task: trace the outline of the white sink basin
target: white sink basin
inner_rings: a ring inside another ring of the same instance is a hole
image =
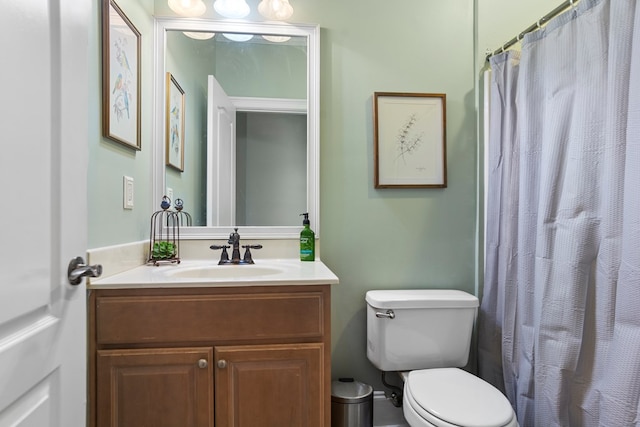
[[[236,279],[260,277],[284,273],[282,268],[251,265],[210,265],[208,266],[186,267],[179,267],[173,270],[163,272],[168,276],[180,279]]]

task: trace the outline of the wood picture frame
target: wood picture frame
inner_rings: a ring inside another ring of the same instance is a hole
[[[374,188],[447,188],[446,162],[446,94],[418,93],[375,92],[373,100],[374,126]]]
[[[173,75],[169,71],[166,74],[166,110],[165,115],[166,165],[174,168],[182,172],[184,171],[184,151],[185,119],[185,93]]]
[[[103,136],[136,150],[141,150],[141,69],[140,65],[141,43],[141,34],[127,17],[114,0],[102,0],[102,122]]]

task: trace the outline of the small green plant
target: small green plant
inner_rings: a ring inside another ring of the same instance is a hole
[[[159,242],[155,242],[153,246],[152,257],[154,259],[169,259],[175,257],[176,253],[176,247],[173,243],[165,241],[161,241]]]

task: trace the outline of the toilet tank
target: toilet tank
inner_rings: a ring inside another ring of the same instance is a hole
[[[423,289],[419,290],[375,290],[366,292],[367,314],[367,358],[379,369],[385,371],[404,371],[420,369],[448,367],[462,367],[466,365],[468,358],[474,321],[479,303],[476,297],[463,291],[449,290]]]

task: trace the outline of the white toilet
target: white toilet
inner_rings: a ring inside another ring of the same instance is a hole
[[[377,290],[367,292],[367,358],[381,371],[400,371],[404,381],[403,411],[406,421],[413,427],[423,426],[438,427],[518,427],[517,419],[509,402],[499,390],[481,379],[461,369],[467,363],[473,327],[478,305],[478,298],[465,292],[454,290]]]

